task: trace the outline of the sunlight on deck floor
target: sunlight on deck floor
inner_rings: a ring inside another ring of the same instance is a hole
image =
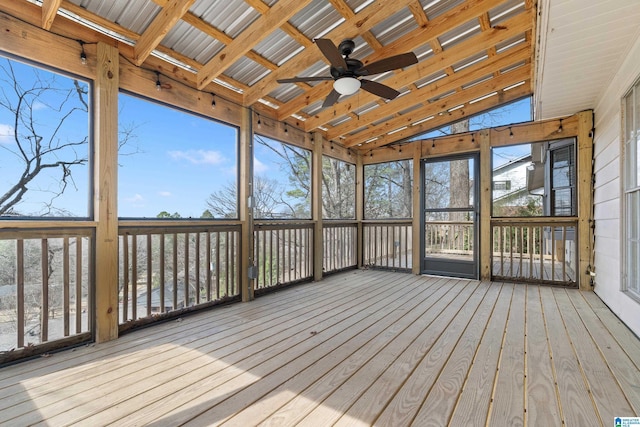
[[[127,334],[116,341],[77,348],[0,369],[0,424],[93,425],[299,425],[472,426],[613,425],[613,416],[637,416],[640,411],[640,342],[592,292],[539,286],[492,283],[358,269],[331,276],[322,281],[293,287],[244,303],[226,306]]]

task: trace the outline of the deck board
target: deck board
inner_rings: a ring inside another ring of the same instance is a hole
[[[336,425],[343,426],[386,425],[403,426],[480,425],[610,425],[612,416],[637,416],[640,409],[640,342],[592,292],[521,284],[482,282],[367,270],[339,273],[316,283],[297,286],[261,297],[252,302],[233,304],[126,334],[116,341],[80,347],[0,369],[0,425],[194,425]]]

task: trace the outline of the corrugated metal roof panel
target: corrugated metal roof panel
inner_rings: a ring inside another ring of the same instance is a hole
[[[149,0],[69,0],[74,4],[83,8],[99,16],[122,26],[141,35],[159,12],[161,8],[153,2]]]
[[[487,52],[480,52],[454,64],[452,67],[456,73],[457,72],[465,68],[488,58]]]
[[[214,1],[198,0],[192,7],[190,11],[205,21],[233,38],[235,38],[252,23],[262,15],[243,1],[234,0],[230,1]]]
[[[418,28],[417,24],[411,12],[408,8],[404,8],[397,13],[383,21],[371,29],[372,33],[383,46],[389,44],[413,30]]]
[[[510,0],[506,2],[499,5],[493,9],[489,11],[490,22],[492,26],[497,24],[510,18],[524,11],[525,7],[524,1],[520,0]]]
[[[301,88],[295,84],[281,84],[276,89],[269,93],[269,97],[270,96],[282,102],[287,102],[305,93],[305,91]]]
[[[464,3],[467,0],[421,0],[421,3],[429,20],[431,20],[442,14]]]
[[[221,42],[193,27],[183,21],[179,21],[169,32],[162,41],[163,45],[172,49],[180,53],[201,63],[206,63],[215,55],[223,49],[225,45]]]
[[[344,20],[328,1],[324,0],[314,0],[288,21],[310,39],[322,37],[338,25],[344,21]],[[340,41],[333,41],[337,44]]]
[[[244,56],[231,65],[223,74],[249,86],[254,84],[259,80],[269,74],[271,71]]]
[[[279,29],[276,29],[252,49],[273,63],[280,65],[283,63],[300,49],[300,45],[292,38],[283,31]]]
[[[459,26],[448,32],[439,37],[438,38],[444,50],[445,49],[450,48],[463,41],[481,32],[481,28],[479,22],[476,20],[470,20],[464,24]]]

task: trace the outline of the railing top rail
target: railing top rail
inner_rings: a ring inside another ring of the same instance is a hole
[[[196,233],[211,232],[223,232],[232,231],[236,232],[241,230],[241,225],[220,225],[200,226],[195,225],[193,226],[188,226],[184,225],[171,227],[167,226],[159,227],[161,226],[154,227],[150,226],[138,227],[128,226],[130,227],[120,227],[118,231],[118,235],[143,235],[166,234]]]
[[[428,220],[427,222],[426,220],[426,225],[470,225],[474,224],[474,221],[439,221],[441,220],[436,221],[432,221]]]
[[[242,223],[238,220],[206,219],[142,219],[137,220],[131,219],[124,220],[119,220],[118,225],[121,228],[142,228],[146,227],[163,228],[167,227],[173,228],[202,227],[236,226],[238,226]]]
[[[267,230],[290,229],[312,229],[314,225],[313,221],[299,222],[287,222],[287,223],[271,221],[259,222],[255,221],[254,224],[254,230]]]
[[[528,225],[543,226],[574,225],[578,222],[578,217],[520,217],[516,218],[492,218],[491,221],[492,225],[519,225],[524,226]]]
[[[412,225],[412,218],[407,218],[405,219],[375,219],[361,220],[364,225]]]
[[[0,229],[0,240],[22,240],[35,239],[58,238],[93,237],[94,233],[94,229],[89,227],[85,227],[81,228],[56,228],[24,229]]]

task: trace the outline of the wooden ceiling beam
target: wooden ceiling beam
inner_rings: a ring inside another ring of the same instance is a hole
[[[359,128],[387,117],[409,106],[427,102],[427,100],[459,88],[465,84],[494,74],[492,70],[506,68],[531,57],[531,48],[527,44],[517,48],[509,49],[494,57],[477,63],[449,76],[422,87],[372,110],[365,114],[359,116],[357,121],[350,120],[326,132],[329,140],[338,138],[342,135],[350,133]]]
[[[333,40],[341,40],[347,38],[352,38],[368,30],[385,19],[392,14],[400,10],[414,0],[396,0],[392,2],[375,2],[365,8],[353,18],[345,20],[346,21],[323,37]],[[277,79],[293,77],[299,72],[313,65],[323,57],[320,53],[318,49],[306,49],[284,64],[277,70],[273,72],[252,86],[252,88],[245,96],[245,104],[250,105],[256,102],[264,95],[269,93],[278,86]]]
[[[386,146],[393,143],[411,138],[429,131],[449,125],[453,123],[493,109],[498,105],[506,104],[523,98],[530,95],[529,82],[525,84],[507,91],[499,91],[495,97],[486,99],[470,105],[466,104],[465,108],[454,111],[452,115],[439,116],[427,122],[412,126],[390,135],[383,135],[373,142],[356,148],[360,150],[370,150]],[[440,149],[435,150],[426,150],[433,154],[445,154],[451,151]]]
[[[484,2],[471,1],[449,11],[429,21],[426,27],[421,27],[400,38],[364,59],[363,63],[367,64],[391,55],[413,50],[466,22],[477,17],[504,0],[488,0]],[[279,114],[280,119],[310,105],[326,96],[331,82],[326,82],[316,86],[312,89],[287,103]],[[368,103],[379,97],[364,92],[359,95],[361,102],[364,96]],[[319,117],[329,118],[333,111],[341,103],[337,103],[330,111],[318,114]],[[283,65],[277,73],[281,76],[283,68],[291,63],[295,63],[304,52],[287,63]],[[391,78],[386,79],[384,83],[396,88],[402,87],[389,84],[402,72]],[[404,72],[421,67],[422,61],[415,66],[410,67]],[[416,0],[407,0],[407,5],[412,4]],[[313,126],[308,126],[307,131],[314,130]],[[268,76],[261,84],[265,82],[272,76]],[[526,24],[531,26],[531,18]],[[350,104],[351,100],[343,101]],[[284,76],[290,77],[293,73]],[[252,97],[246,100],[251,101]],[[440,69],[445,69],[444,65]],[[259,86],[254,84],[254,88]],[[323,124],[329,121],[325,120]],[[475,49],[475,53],[479,50]]]
[[[415,66],[407,69],[385,80],[384,83],[396,88],[401,88],[420,79],[433,74],[490,47],[523,33],[531,27],[531,21],[527,13],[516,16],[505,22],[502,29],[492,29],[478,34],[454,46],[419,63]],[[305,130],[310,131],[355,108],[354,101],[363,106],[380,98],[376,96],[363,92],[356,97],[352,97],[336,104],[330,109],[323,110],[305,122]],[[281,109],[286,109],[288,104]]]
[[[167,3],[153,20],[149,26],[140,37],[134,48],[134,63],[139,66],[143,63],[171,29],[183,16],[193,4],[196,0],[172,0]]]
[[[414,122],[417,122],[431,116],[451,114],[448,110],[471,102],[482,97],[529,79],[530,67],[528,64],[517,69],[504,74],[500,76],[474,86],[462,92],[454,94],[433,102],[394,119],[388,120],[381,124],[372,126],[365,130],[344,139],[342,143],[347,147],[351,147],[370,140],[395,131],[406,126],[412,126]]]
[[[352,19],[357,15],[349,6],[344,0],[328,0],[343,18],[348,19]],[[365,41],[372,49],[377,50],[381,49],[383,46],[371,32],[368,30],[359,35],[365,40]]]
[[[54,20],[60,7],[62,0],[43,0],[42,5],[42,28],[46,30],[50,30]]]
[[[256,20],[235,39],[201,68],[197,75],[197,85],[199,89],[205,86],[221,74],[236,61],[247,53],[257,44],[308,4],[312,0],[279,0],[271,9]]]

